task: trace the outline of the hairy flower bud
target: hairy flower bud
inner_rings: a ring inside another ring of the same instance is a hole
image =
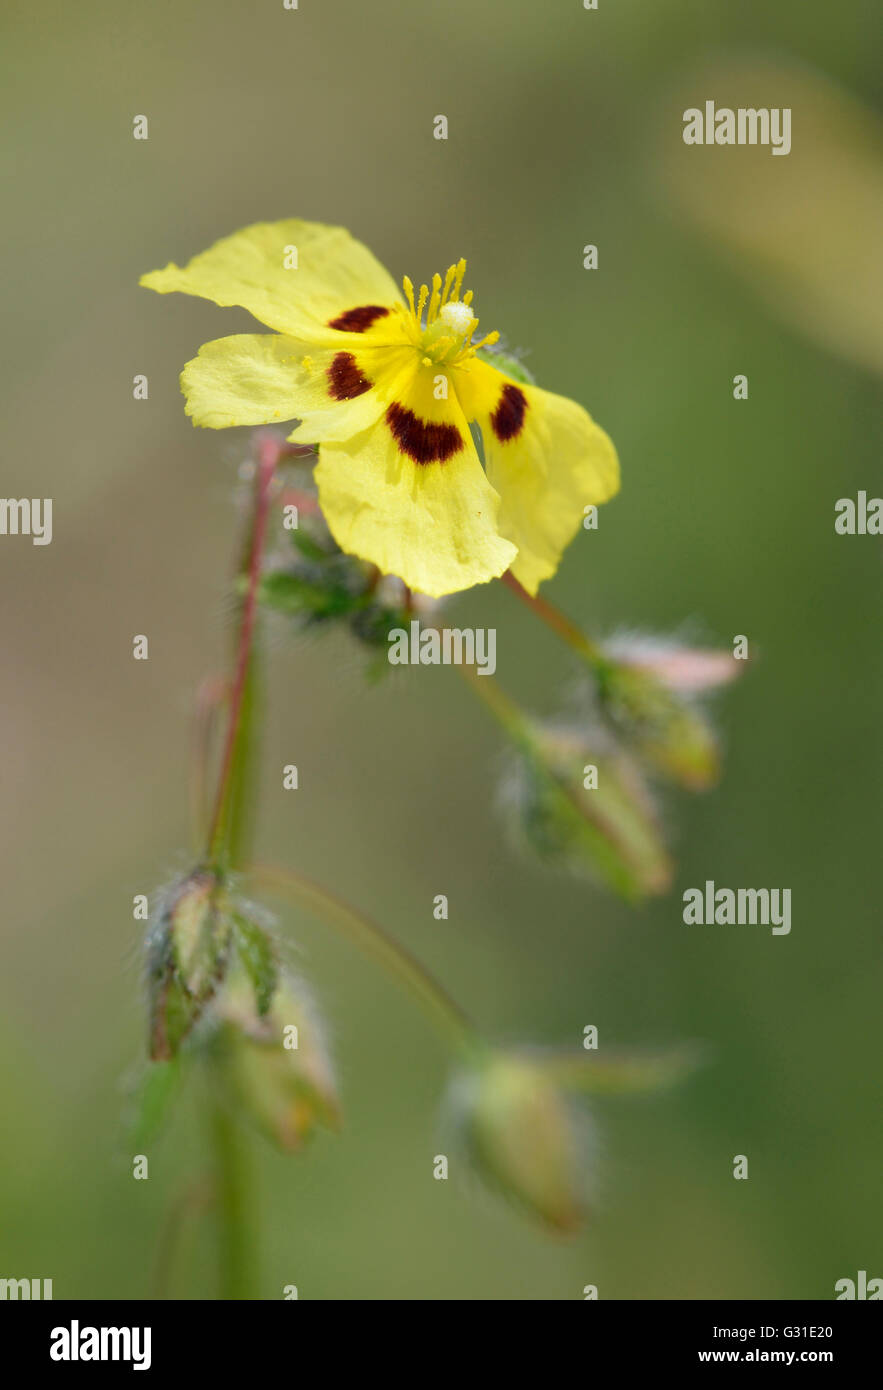
[[[147,943],[147,974],[150,1010],[150,1055],[153,1060],[163,1060],[174,1056],[215,992],[224,975],[229,953],[231,927],[225,891],[219,877],[212,871],[200,868],[182,879],[163,895]]]
[[[452,1096],[454,1112],[462,1139],[478,1173],[488,1185],[559,1233],[571,1233],[580,1225],[584,1212],[585,1169],[578,1125],[565,1096],[530,1057],[506,1052],[495,1052],[456,1079]]]
[[[722,671],[719,662],[689,662],[685,656],[681,662],[653,662],[647,657],[633,663],[629,660],[611,662],[604,673],[601,688],[601,707],[621,738],[663,776],[693,791],[704,790],[714,784],[720,774],[720,756],[716,737],[704,714],[686,693],[720,681]]]
[[[579,1227],[591,1196],[594,1175],[592,1130],[573,1097],[627,1095],[654,1092],[679,1083],[701,1063],[704,1051],[694,1043],[648,1051],[572,1048],[487,1051],[456,1077],[451,1090],[451,1108],[461,1142],[483,1181],[552,1229],[567,1234]]]
[[[630,900],[665,891],[671,880],[671,866],[655,816],[649,792],[636,765],[599,729],[590,736],[584,726],[527,722],[519,739],[518,757],[503,788],[503,805],[516,832],[542,860],[583,876],[598,878]]]
[[[696,648],[688,646],[674,639],[634,633],[615,637],[605,644],[605,652],[620,664],[649,673],[671,690],[686,695],[705,692],[730,683],[740,674],[740,664],[729,650]]]
[[[262,1017],[255,1008],[253,983],[245,973],[233,970],[215,1007],[219,1025],[213,1043],[222,1066],[222,1074],[234,1101],[243,1108],[260,1130],[283,1150],[295,1152],[319,1125],[333,1129],[339,1126],[339,1104],[322,1024],[314,1005],[303,986],[287,974],[278,979],[270,1009]]]

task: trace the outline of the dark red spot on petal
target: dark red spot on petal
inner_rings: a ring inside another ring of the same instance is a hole
[[[490,423],[495,434],[500,442],[506,442],[516,437],[522,431],[527,407],[527,399],[523,391],[517,386],[511,383],[505,383],[499,402],[491,417]]]
[[[463,439],[458,429],[451,424],[425,421],[406,408],[395,402],[388,407],[385,418],[401,451],[420,464],[444,462],[463,448]]]
[[[361,333],[366,331],[379,319],[387,315],[390,311],[387,307],[375,305],[368,305],[349,309],[330,321],[328,326],[341,331]]]
[[[335,400],[342,401],[355,398],[371,389],[372,383],[365,377],[352,353],[343,352],[336,354],[327,370],[330,394]]]

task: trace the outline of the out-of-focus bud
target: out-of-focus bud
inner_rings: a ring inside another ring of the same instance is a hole
[[[703,713],[678,691],[678,687],[645,665],[610,662],[601,676],[599,694],[602,709],[620,737],[661,774],[691,790],[704,790],[714,784],[720,773],[720,757],[716,738]]]
[[[288,1152],[298,1150],[318,1125],[335,1130],[339,1125],[339,1104],[323,1027],[313,1002],[301,984],[285,974],[277,982],[270,1009],[261,1017],[255,1007],[253,982],[238,968],[231,973],[215,1006],[218,1027],[211,1042],[221,1063],[221,1072],[234,1100],[269,1139]]]
[[[153,1060],[165,1060],[173,1057],[215,993],[227,967],[231,930],[225,890],[218,876],[210,870],[198,869],[177,883],[163,896],[147,941],[147,974],[150,1010],[150,1055]]]
[[[503,787],[502,803],[513,829],[542,860],[585,877],[598,878],[630,901],[666,891],[671,881],[672,865],[665,849],[648,790],[637,766],[599,729],[590,734],[585,726],[525,722],[514,766]]]
[[[672,639],[641,634],[631,634],[611,639],[605,645],[605,653],[621,664],[650,674],[672,691],[686,695],[702,693],[730,683],[739,675],[745,663],[737,661],[731,651],[723,649],[705,649],[690,647]]]
[[[477,1172],[487,1184],[557,1233],[570,1234],[578,1228],[585,1214],[586,1155],[578,1121],[561,1090],[530,1057],[497,1050],[457,1077],[451,1092],[452,1111],[461,1138]]]

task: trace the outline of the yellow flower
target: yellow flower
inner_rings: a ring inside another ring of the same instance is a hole
[[[294,219],[251,226],[215,244],[182,269],[173,264],[143,276],[140,283],[161,293],[179,291],[246,308],[274,333],[237,335],[209,342],[183,370],[182,387],[194,424],[216,428],[298,420],[290,439],[320,446],[316,477],[322,510],[340,549],[372,562],[422,593],[440,597],[499,576],[510,568],[531,595],[556,569],[588,506],[608,500],[618,489],[618,461],[611,441],[578,404],[510,377],[476,354],[499,337],[478,338],[471,291],[461,295],[465,260],[415,294],[410,279],[403,280],[404,296],[372,254],[343,229]],[[484,452],[483,468],[469,425],[480,426]]]

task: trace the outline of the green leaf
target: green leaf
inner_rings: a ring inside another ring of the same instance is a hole
[[[306,559],[315,563],[322,563],[338,553],[336,549],[322,543],[305,529],[297,528],[290,533],[293,546],[298,553]]]
[[[320,573],[307,577],[288,571],[270,572],[265,576],[260,587],[260,601],[276,611],[290,615],[300,615],[315,619],[325,619],[348,615],[362,607],[365,601],[362,592],[355,593],[334,575]]]

